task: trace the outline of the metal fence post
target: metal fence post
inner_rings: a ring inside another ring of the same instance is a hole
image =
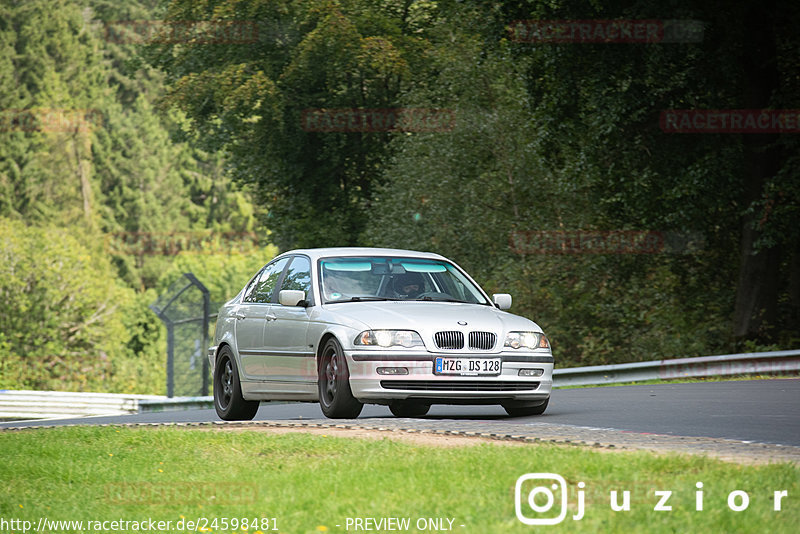
[[[167,379],[167,398],[174,398],[174,326],[172,322],[166,322],[167,330],[167,361],[166,365]]]

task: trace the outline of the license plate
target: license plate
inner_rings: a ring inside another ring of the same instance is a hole
[[[441,375],[464,375],[468,376],[485,375],[499,375],[501,371],[501,358],[463,358],[435,357],[434,373]]]

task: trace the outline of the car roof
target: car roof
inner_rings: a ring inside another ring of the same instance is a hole
[[[355,247],[331,247],[327,248],[297,249],[282,253],[280,256],[295,254],[303,254],[308,256],[313,260],[324,257],[344,257],[367,256],[398,256],[444,260],[450,261],[439,254],[399,249],[385,248]]]

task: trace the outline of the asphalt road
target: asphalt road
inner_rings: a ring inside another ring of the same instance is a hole
[[[465,425],[484,424],[489,432],[493,423],[528,425],[542,423],[612,429],[631,432],[732,439],[753,442],[800,446],[800,379],[762,380],[627,386],[554,390],[548,411],[542,416],[509,418],[500,406],[433,406],[426,420],[437,419],[463,421]],[[73,424],[180,422],[203,422],[219,420],[213,410],[189,410],[124,416],[25,422],[0,423],[0,428],[12,426],[51,426]],[[317,404],[275,404],[263,403],[255,420],[296,420],[325,419]],[[359,418],[366,423],[392,416],[387,407],[367,405]]]

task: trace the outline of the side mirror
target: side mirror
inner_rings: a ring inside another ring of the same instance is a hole
[[[496,307],[502,310],[506,310],[510,308],[512,303],[512,298],[510,294],[493,294],[493,301]]]
[[[300,290],[281,290],[279,293],[279,304],[286,306],[301,306],[305,305],[305,292]]]

